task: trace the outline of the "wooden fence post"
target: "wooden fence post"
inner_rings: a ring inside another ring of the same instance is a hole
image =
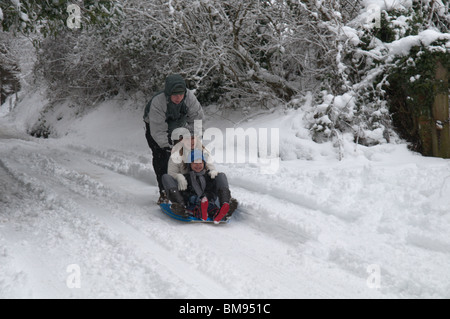
[[[433,157],[450,158],[450,143],[449,106],[448,83],[448,71],[439,60],[437,61],[436,76],[435,92],[437,92],[434,98],[432,109],[432,115],[435,122],[435,126],[432,130]]]

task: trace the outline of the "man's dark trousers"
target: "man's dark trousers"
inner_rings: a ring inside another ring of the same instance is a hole
[[[167,173],[168,167],[168,163],[171,153],[166,150],[161,148],[153,138],[150,133],[150,127],[148,123],[146,123],[146,137],[148,144],[152,151],[153,155],[153,166],[156,176],[160,192],[161,194],[164,189],[162,181],[162,176]]]

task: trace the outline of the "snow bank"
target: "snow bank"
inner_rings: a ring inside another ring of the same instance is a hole
[[[8,102],[1,106],[0,114],[4,117],[8,115],[11,123],[15,126],[17,130],[25,132],[29,132],[32,128],[38,121],[40,117],[40,114],[48,103],[48,101],[45,97],[45,89],[36,89],[26,93],[19,93],[19,100],[16,107],[11,110]]]
[[[119,98],[101,104],[89,111],[85,111],[82,115],[78,115],[78,106],[68,102],[55,107],[52,112],[53,113],[45,118],[51,127],[52,136],[56,138],[64,137],[64,139],[68,141],[72,140],[90,147],[102,147],[106,146],[119,149],[140,150],[147,144],[144,135],[144,127],[142,117],[142,111],[145,104],[143,101],[138,101],[130,99],[123,99]]]

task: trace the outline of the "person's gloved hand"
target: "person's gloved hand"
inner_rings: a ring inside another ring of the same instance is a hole
[[[176,177],[176,179],[178,183],[178,189],[181,191],[185,191],[187,189],[188,183],[185,177],[181,174],[177,174]]]
[[[208,172],[210,173],[209,174],[212,179],[215,179],[219,173],[217,170],[212,170]]]

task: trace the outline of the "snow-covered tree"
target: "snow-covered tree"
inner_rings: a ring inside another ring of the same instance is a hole
[[[444,41],[438,46],[441,53],[448,58],[450,51],[449,34],[448,36],[450,17],[447,4],[440,0],[379,1],[375,0],[362,1],[362,9],[354,19],[346,22],[341,19],[341,12],[329,11],[333,18],[324,21],[322,25],[334,34],[329,42],[330,54],[334,59],[334,63],[330,59],[333,76],[318,96],[317,107],[310,113],[309,117],[315,140],[320,141],[334,138],[341,139],[343,133],[353,134],[355,141],[367,145],[389,141],[394,134],[392,123],[390,102],[394,96],[386,94],[390,85],[389,81],[393,73],[402,71],[403,66],[400,61],[406,61],[414,45],[432,48],[437,46],[432,42],[439,40]],[[390,90],[391,93],[402,95],[402,90]],[[373,16],[373,8],[377,9],[378,16]],[[371,19],[375,17],[377,24]]]

